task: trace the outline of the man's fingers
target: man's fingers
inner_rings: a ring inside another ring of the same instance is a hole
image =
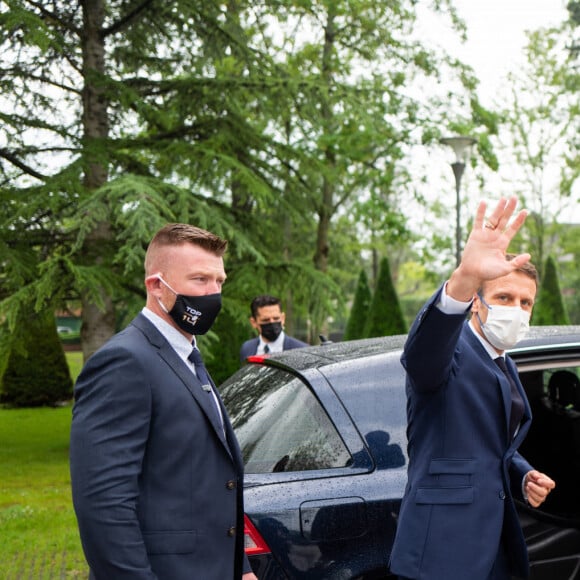
[[[474,220],[473,229],[478,230],[482,229],[484,221],[487,205],[485,201],[481,201],[478,206]]]
[[[528,214],[527,210],[524,209],[520,211],[512,221],[508,223],[507,220],[504,226],[504,234],[509,235],[510,239],[514,237],[517,233],[524,223],[526,219]]]
[[[512,266],[513,264],[513,269],[515,270],[521,267],[531,259],[531,255],[529,253],[525,253],[517,256],[512,260],[511,261]]]

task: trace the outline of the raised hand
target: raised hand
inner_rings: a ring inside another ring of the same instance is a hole
[[[505,255],[510,242],[522,226],[527,216],[526,210],[522,210],[512,219],[517,202],[516,196],[508,199],[502,197],[489,217],[485,220],[485,215],[487,207],[484,201],[480,202],[474,221],[473,228],[463,251],[461,263],[451,277],[447,289],[448,294],[457,299],[466,301],[470,300],[484,281],[491,280],[506,275],[520,267],[530,259],[530,255],[526,253],[519,255],[511,261],[505,260]]]

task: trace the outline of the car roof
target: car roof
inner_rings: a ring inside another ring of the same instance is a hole
[[[401,350],[406,339],[406,335],[397,335],[384,337],[338,342],[325,342],[319,345],[289,350],[264,356],[260,355],[248,357],[248,362],[263,362],[267,365],[289,367],[300,371],[329,365],[341,361],[353,360],[381,354],[391,351],[397,351]]]
[[[265,356],[258,355],[249,358],[249,362],[263,362],[269,365],[290,368],[300,371],[329,365],[341,361],[353,360],[402,350],[406,339],[406,335],[395,335],[382,337],[340,342],[328,342],[318,345],[289,350]],[[555,347],[568,345],[580,348],[580,326],[532,326],[527,337],[510,350],[509,354],[517,357],[518,353],[526,352],[537,347],[544,348],[548,345]]]

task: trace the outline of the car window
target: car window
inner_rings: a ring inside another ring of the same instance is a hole
[[[580,518],[580,504],[578,500],[578,490],[580,486],[580,366],[567,361],[558,365],[536,363],[520,369],[520,378],[528,396],[533,418],[529,431],[519,450],[533,467],[547,474],[556,481],[556,487],[542,506],[543,511],[563,517]]]
[[[317,399],[306,384],[292,374],[280,369],[258,365],[250,365],[228,380],[220,389],[243,454],[246,473],[265,473],[329,469],[347,466],[352,460],[351,456],[331,421]]]
[[[400,468],[407,464],[407,458],[405,372],[400,362],[400,352],[394,352],[341,363],[321,369],[353,419],[366,441],[378,469]]]

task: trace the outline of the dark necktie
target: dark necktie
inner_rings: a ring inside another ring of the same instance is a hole
[[[217,398],[212,388],[210,379],[203,361],[200,351],[195,346],[187,359],[194,364],[197,377],[202,384],[202,389],[212,396],[212,406],[216,414],[216,417],[223,430],[224,427],[221,412]]]
[[[510,385],[511,397],[511,403],[509,427],[510,433],[510,440],[515,434],[516,430],[522,419],[524,412],[524,402],[518,390],[515,382],[508,371],[504,357],[496,357],[494,360],[497,365],[504,373]]]
[[[269,345],[265,344],[264,349],[264,354],[268,354],[270,351]]]

